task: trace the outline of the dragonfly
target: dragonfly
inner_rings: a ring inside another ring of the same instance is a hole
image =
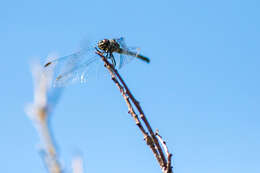
[[[89,69],[95,65],[93,64],[98,64],[100,57],[94,52],[97,50],[101,52],[104,56],[106,58],[111,61],[112,65],[116,68],[120,69],[121,68],[135,58],[139,59],[149,64],[150,59],[145,56],[141,55],[139,48],[132,48],[127,46],[123,37],[115,39],[105,39],[101,40],[87,48],[74,53],[67,56],[61,57],[48,62],[44,65],[45,69],[51,66],[55,66],[54,69],[55,73],[54,84],[56,86],[62,86],[66,85],[71,82],[80,81],[81,83],[86,82],[86,79],[89,74]],[[117,61],[116,59],[117,56]]]

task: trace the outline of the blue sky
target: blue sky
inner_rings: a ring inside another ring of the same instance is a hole
[[[259,173],[260,153],[260,111],[259,48],[260,42],[259,1],[253,0],[208,1],[204,0],[193,1],[189,0],[183,1],[120,1],[116,0],[82,1],[32,1],[6,1],[1,3],[0,12],[0,40],[1,53],[0,84],[1,99],[0,134],[1,138],[0,149],[1,172],[45,172],[44,166],[37,152],[39,138],[30,120],[24,112],[24,106],[33,100],[33,88],[29,65],[32,59],[38,58],[43,61],[50,54],[66,55],[78,50],[81,41],[124,36],[129,45],[141,47],[141,52],[151,59],[150,65],[137,61],[133,61],[120,71],[141,104],[153,128],[158,128],[168,143],[168,147],[173,154],[174,169],[175,173],[215,173],[244,172]],[[83,85],[77,84],[66,88],[51,120],[51,125],[63,164],[69,172],[70,162],[75,153],[81,153],[84,159],[85,172],[160,172],[160,170],[151,152],[145,144],[141,134],[128,114],[126,105],[116,87],[107,75]]]

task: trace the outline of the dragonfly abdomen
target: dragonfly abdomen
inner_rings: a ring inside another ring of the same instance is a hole
[[[140,54],[126,50],[121,49],[117,52],[120,53],[127,55],[133,56],[138,58],[148,63],[150,62],[150,59]]]

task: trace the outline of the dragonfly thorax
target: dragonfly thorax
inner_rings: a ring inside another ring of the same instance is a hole
[[[106,52],[107,53],[119,52],[120,48],[120,46],[114,39],[110,40],[106,39],[104,39],[98,42],[98,48]]]

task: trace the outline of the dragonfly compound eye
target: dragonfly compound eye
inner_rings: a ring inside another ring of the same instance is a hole
[[[109,47],[109,40],[105,39],[100,41],[99,40],[98,45],[99,49],[103,50],[107,52]]]

